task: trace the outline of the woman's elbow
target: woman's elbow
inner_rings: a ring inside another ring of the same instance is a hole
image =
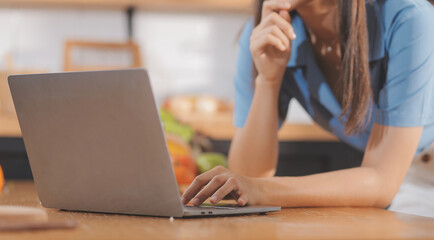
[[[396,193],[400,186],[395,186],[394,182],[384,177],[375,170],[369,178],[365,179],[365,187],[367,195],[365,195],[366,199],[365,205],[369,207],[380,208],[385,208],[390,205],[395,196]]]
[[[378,199],[378,200],[371,206],[375,208],[379,208],[383,209],[390,205],[391,201],[392,203],[393,198],[390,198],[382,197]]]
[[[372,207],[378,208],[382,208],[383,209],[389,206],[392,202],[394,198],[395,194],[396,193],[383,193],[378,195],[376,200]]]
[[[382,208],[383,209],[390,205],[393,200],[395,196],[397,191],[396,192],[397,187],[391,182],[383,178],[379,178],[377,182],[376,187],[377,191],[374,191],[375,193],[373,197],[374,201],[372,201],[372,207],[378,208]]]

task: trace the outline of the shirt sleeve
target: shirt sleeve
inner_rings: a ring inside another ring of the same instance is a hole
[[[243,128],[247,119],[253,99],[254,89],[253,78],[252,74],[253,70],[253,61],[250,49],[250,38],[253,28],[253,19],[250,19],[246,24],[241,34],[239,41],[239,45],[238,56],[235,79],[234,78],[235,92],[234,123],[235,127]],[[279,96],[279,121],[278,123],[280,128],[285,120],[287,114],[289,102],[292,98],[290,94],[282,88],[281,88]]]
[[[385,42],[388,59],[386,79],[384,85],[379,94],[378,104],[377,109],[374,114],[374,121],[378,124],[401,127],[405,127],[424,126],[434,122],[434,32],[430,23],[434,23],[434,8],[427,6],[429,8],[424,10],[416,9],[406,9],[398,13],[391,22],[389,29],[386,29]]]
[[[250,44],[250,37],[252,33],[253,27],[253,19],[250,19],[246,24],[240,36],[239,41],[239,46],[236,73],[234,81],[235,89],[235,95],[234,102],[235,100],[234,113],[234,125],[237,127],[242,128],[246,122],[247,118],[253,98],[254,88],[252,81],[252,66],[253,68],[252,56],[249,48]]]

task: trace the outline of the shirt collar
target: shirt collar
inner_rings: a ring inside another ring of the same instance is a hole
[[[369,60],[370,62],[378,60],[384,57],[385,53],[385,50],[383,38],[383,27],[379,13],[379,9],[377,1],[366,1],[367,23],[368,32],[369,52]],[[311,47],[311,44],[308,38],[305,26],[301,18],[298,14],[293,14],[292,25],[297,37],[292,41],[291,52],[291,56],[289,61],[286,67],[296,67],[303,66],[307,64],[307,60],[308,52]]]
[[[369,60],[370,62],[381,59],[385,56],[385,48],[383,35],[384,31],[382,19],[381,19],[379,3],[375,0],[370,0],[372,1],[367,1],[366,5],[367,19],[368,36],[369,46]]]
[[[310,47],[310,43],[306,33],[304,24],[301,18],[298,14],[294,14],[291,22],[295,33],[296,37],[293,41],[292,39],[291,48],[291,54],[290,59],[287,65],[287,67],[294,67],[306,65],[307,61],[307,54]]]

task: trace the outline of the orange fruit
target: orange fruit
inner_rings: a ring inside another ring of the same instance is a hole
[[[178,185],[186,185],[191,184],[194,179],[196,175],[187,167],[183,165],[176,165],[178,166],[174,166],[174,170],[176,178]]]
[[[178,185],[187,185],[192,183],[197,174],[197,167],[195,162],[192,157],[192,151],[190,145],[181,138],[175,135],[166,133],[167,144],[169,152],[172,162]]]
[[[182,165],[188,168],[192,172],[196,175],[197,171],[198,171],[197,166],[195,162],[192,157],[186,156],[172,156],[172,161],[174,166]]]
[[[183,139],[175,135],[170,134],[166,134],[166,136],[167,144],[170,156],[191,156],[191,148],[189,145],[189,144],[182,140]]]
[[[1,166],[0,167],[0,195],[3,189],[4,183],[4,177],[3,172]]]

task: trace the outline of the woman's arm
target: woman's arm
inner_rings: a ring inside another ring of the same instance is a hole
[[[258,185],[263,189],[259,191],[263,191],[261,203],[286,206],[363,206],[386,207],[392,201],[402,182],[410,165],[416,151],[423,127],[391,127],[382,125],[374,124],[361,167],[299,177],[288,177],[263,179],[262,183]]]
[[[228,195],[234,197],[240,205],[250,204],[271,205],[277,205],[287,207],[316,206],[355,206],[386,207],[392,200],[400,186],[416,151],[423,127],[393,127],[374,124],[361,167],[299,177],[248,178],[234,173],[227,169],[217,168],[197,177],[191,186],[186,191],[182,197],[185,204],[193,198],[192,204],[200,204],[209,197],[212,203],[216,203]]]
[[[251,108],[244,128],[237,129],[231,144],[228,161],[229,168],[233,171],[244,176],[255,177],[269,177],[274,176],[277,164],[278,156],[278,140],[277,136],[278,126],[278,115],[277,111],[278,87],[273,86],[273,83],[267,83],[259,79],[256,82],[254,95]]]
[[[278,125],[278,97],[281,83],[291,51],[291,40],[295,39],[295,34],[290,23],[289,11],[292,5],[282,0],[270,0],[264,2],[261,21],[258,26],[254,29],[250,38],[250,50],[255,65],[258,72],[258,76],[255,80],[255,89],[252,102],[247,120],[243,128],[237,130],[235,134],[231,145],[228,162],[230,169],[237,173],[247,176],[254,177],[260,177],[273,176],[277,165],[278,153],[278,141],[277,137]]]

